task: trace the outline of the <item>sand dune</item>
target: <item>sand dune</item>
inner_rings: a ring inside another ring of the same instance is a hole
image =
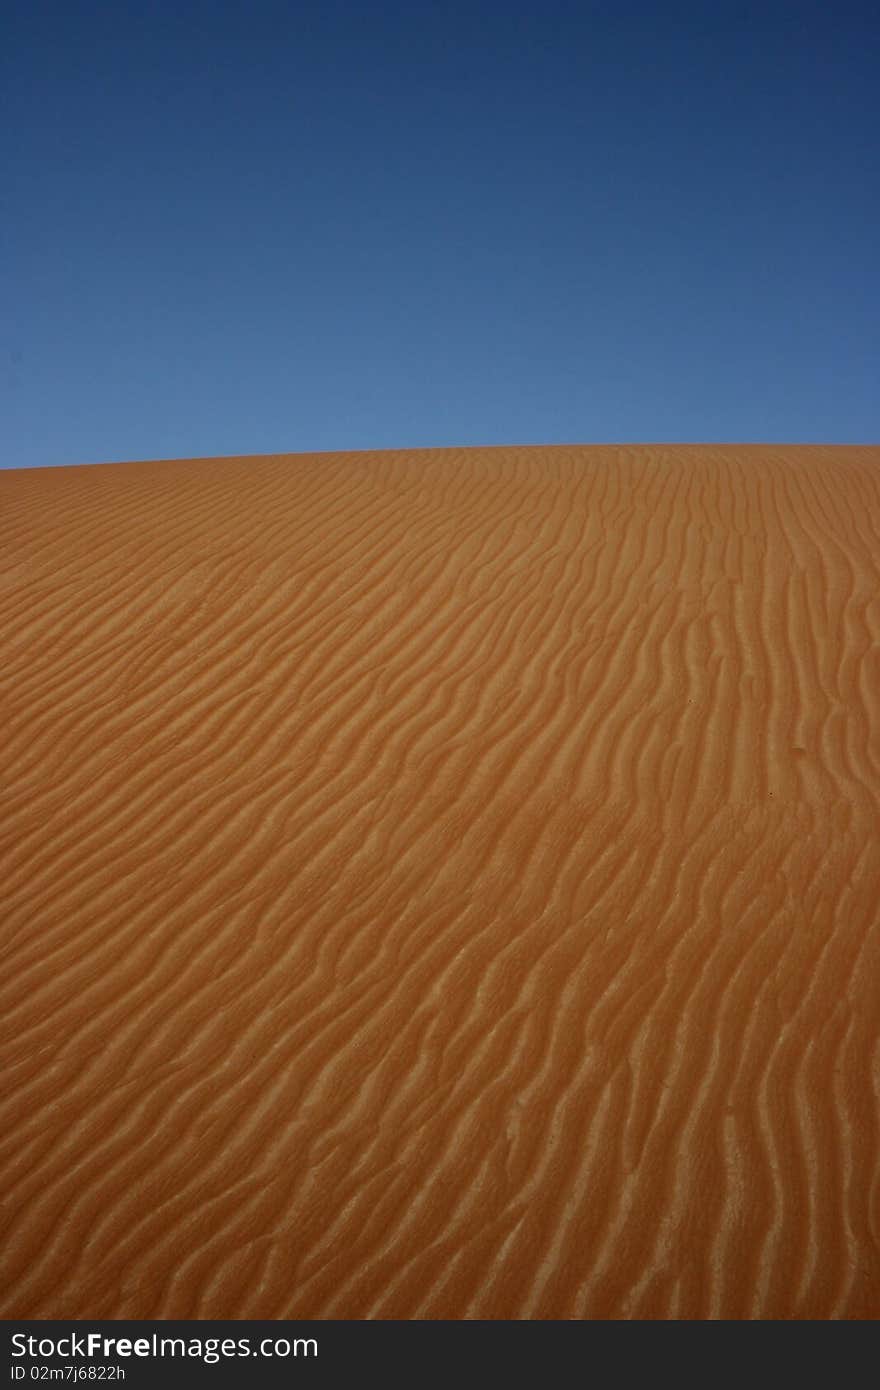
[[[0,473],[3,775],[0,807],[2,1312],[6,1317],[849,1318],[880,1316],[880,448],[662,447],[470,449],[136,464]]]

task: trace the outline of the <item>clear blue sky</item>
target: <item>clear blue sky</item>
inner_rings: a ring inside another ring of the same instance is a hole
[[[8,467],[219,454],[512,443],[677,441],[880,442],[880,11],[875,3],[559,3],[555,0],[261,3],[9,1],[3,6],[2,117],[0,465]]]

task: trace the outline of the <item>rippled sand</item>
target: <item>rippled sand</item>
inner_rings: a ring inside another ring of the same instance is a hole
[[[880,1316],[880,448],[639,446],[469,449],[165,462],[0,473],[0,667],[3,776],[0,827],[2,1310],[6,1317],[704,1318]]]

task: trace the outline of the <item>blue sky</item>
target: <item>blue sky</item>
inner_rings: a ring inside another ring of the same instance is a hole
[[[0,233],[3,279],[0,349],[0,467],[226,454],[515,443],[679,441],[880,442],[879,85],[880,13],[875,5],[792,3],[457,3],[221,3],[6,3],[0,79],[4,149]]]

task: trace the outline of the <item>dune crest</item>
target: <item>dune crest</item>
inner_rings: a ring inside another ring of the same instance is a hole
[[[0,473],[0,681],[4,737],[0,831],[2,1312],[8,1317],[861,1318],[880,1312],[880,447],[641,446],[462,449],[142,463]]]

